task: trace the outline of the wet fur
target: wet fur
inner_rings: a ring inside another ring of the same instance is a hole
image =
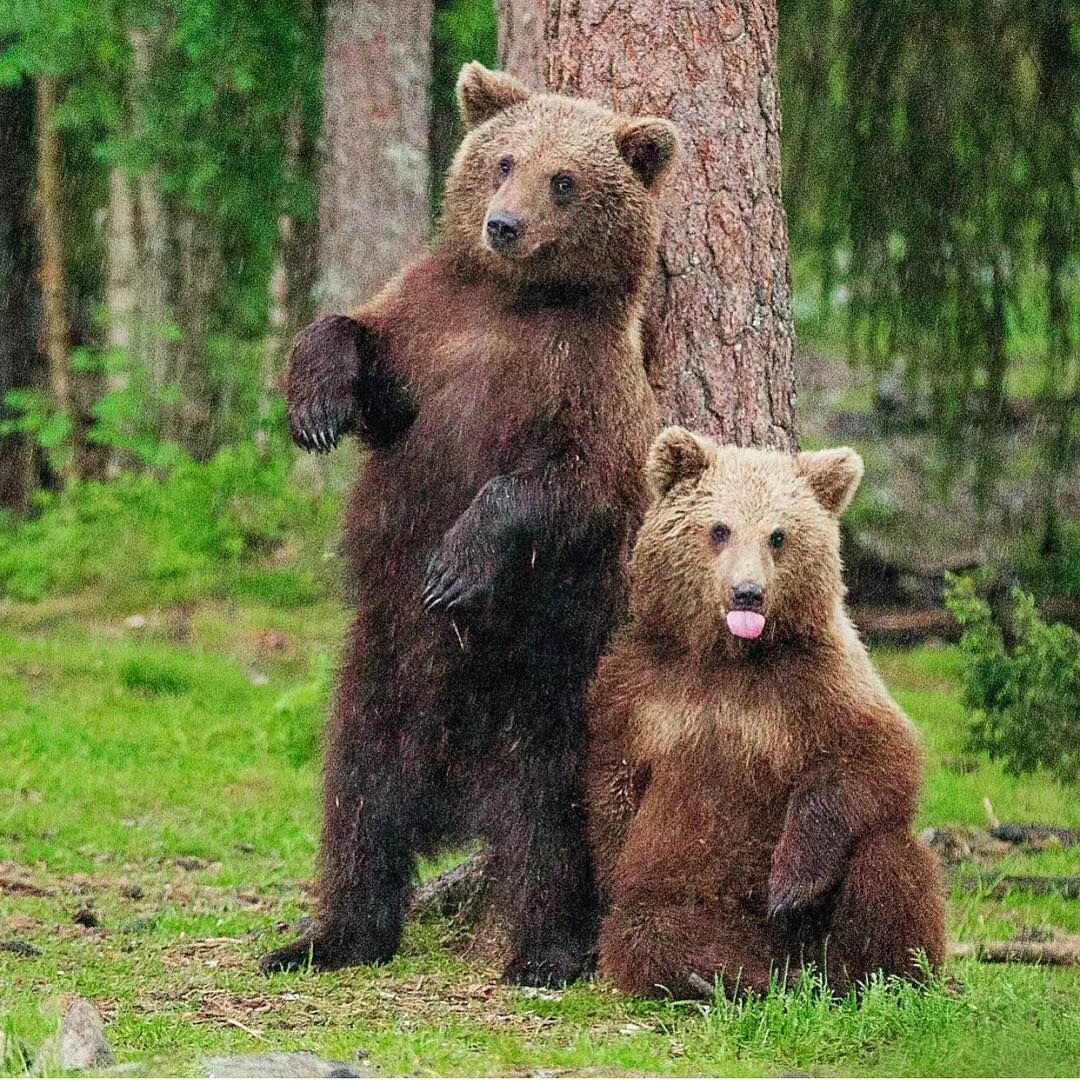
[[[288,380],[289,422],[300,444],[328,450],[345,431],[355,431],[370,449],[351,497],[346,529],[349,576],[359,597],[327,728],[318,912],[313,933],[263,960],[267,970],[313,963],[324,968],[389,959],[398,947],[417,857],[467,837],[485,837],[493,852],[494,899],[511,943],[506,978],[529,983],[563,982],[587,968],[596,939],[596,899],[583,810],[584,690],[625,602],[628,552],[647,499],[641,468],[657,423],[638,345],[642,291],[654,261],[659,224],[656,198],[618,150],[616,136],[627,122],[587,103],[545,95],[530,98],[512,81],[470,64],[461,81],[463,112],[471,128],[450,172],[441,237],[432,251],[351,317],[333,316],[314,325],[298,339]],[[504,258],[482,245],[487,206],[500,192],[495,163],[508,146],[541,192],[516,189],[526,208],[549,201],[549,174],[571,163],[589,197],[568,216],[530,216],[527,227],[551,240],[535,258]]]
[[[633,554],[632,617],[603,661],[590,692],[589,830],[607,911],[600,937],[600,970],[628,992],[695,994],[718,978],[728,993],[767,989],[771,974],[790,977],[810,961],[826,972],[830,987],[842,993],[875,970],[918,979],[915,949],[939,965],[945,951],[943,906],[935,857],[911,832],[921,770],[914,731],[879,679],[844,610],[836,516],[854,492],[862,467],[851,451],[797,456],[716,446],[677,430],[661,435],[650,462],[654,499]],[[754,642],[734,638],[724,626],[731,586],[748,574],[766,584],[766,633]],[[719,520],[732,526],[724,551],[709,539],[711,526]],[[779,526],[785,530],[787,549],[771,555],[766,539]]]

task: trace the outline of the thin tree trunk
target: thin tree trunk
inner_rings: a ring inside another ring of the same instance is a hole
[[[324,165],[320,195],[318,305],[324,311],[348,311],[384,284],[409,255],[419,250],[427,235],[429,219],[428,97],[431,78],[431,0],[331,0],[327,7],[324,70]]]
[[[141,173],[135,182],[135,230],[138,264],[134,299],[135,315],[132,328],[132,347],[137,361],[145,372],[148,386],[152,392],[160,392],[168,383],[171,366],[168,328],[172,322],[171,302],[172,294],[169,269],[171,258],[169,215],[160,191],[156,171],[151,169]],[[134,125],[137,134],[144,129],[147,122],[138,103],[154,65],[153,44],[148,32],[132,30],[129,35],[132,52],[130,94],[136,103]],[[164,417],[159,428],[164,431]]]
[[[547,5],[545,0],[495,0],[495,7],[498,18],[498,63],[500,68],[510,73],[534,90],[543,90],[545,86],[546,64],[544,33]]]
[[[73,379],[70,363],[70,337],[69,302],[64,261],[64,241],[60,136],[50,123],[57,97],[55,79],[41,75],[37,80],[36,113],[37,147],[37,213],[40,255],[38,277],[41,290],[42,316],[42,350],[47,360],[48,384],[54,407],[68,417],[73,425],[68,440],[76,449],[81,441],[81,422],[73,391]],[[74,457],[68,472],[75,473]]]
[[[135,194],[133,185],[122,169],[114,167],[108,175],[108,201],[105,225],[105,305],[107,313],[105,332],[106,347],[111,350],[121,350],[130,357],[133,340],[133,322],[136,317],[136,295],[135,284],[139,266],[135,230]],[[129,382],[126,365],[120,372],[114,368],[108,374],[106,387],[109,392],[115,393],[127,390]],[[106,474],[113,477],[126,464],[123,455],[114,447],[106,465]]]
[[[661,267],[648,310],[645,341],[650,379],[666,417],[727,441],[792,449],[795,443],[791,297],[786,220],[781,200],[780,110],[776,64],[777,13],[775,0],[613,0],[550,0],[547,23],[547,84],[552,89],[597,98],[625,113],[656,113],[673,119],[683,136],[683,151],[668,191],[669,220],[661,241]]]
[[[172,415],[171,436],[197,460],[206,460],[213,452],[216,440],[215,409],[209,366],[209,330],[214,294],[220,280],[220,262],[214,236],[209,232],[203,219],[190,210],[181,210],[173,215],[177,224],[175,247],[177,253],[176,316],[180,331],[179,339],[173,343],[170,383],[179,389],[180,399]]]
[[[37,384],[39,372],[31,310],[31,286],[35,262],[32,203],[34,147],[33,138],[33,87],[28,81],[13,87],[0,89],[0,213],[0,421],[11,418],[2,401],[9,391],[29,389]],[[25,512],[35,484],[35,449],[33,441],[17,433],[0,437],[0,508]]]

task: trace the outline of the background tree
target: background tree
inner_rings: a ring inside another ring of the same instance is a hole
[[[38,383],[35,325],[32,313],[33,272],[35,260],[31,199],[33,180],[33,87],[27,79],[0,90],[0,190],[5,194],[0,203],[0,421],[11,421],[16,411],[3,403],[9,392],[25,392]],[[35,484],[35,457],[33,441],[24,431],[0,436],[0,509],[25,510]]]
[[[384,284],[408,255],[420,248],[429,231],[429,108],[432,8],[430,0],[331,0],[327,7],[323,86],[323,133],[325,156],[319,200],[318,303],[326,311],[348,311]]]
[[[498,21],[498,46],[497,59],[499,68],[509,72],[532,90],[546,90],[546,62],[545,33],[548,5],[546,0],[495,0],[495,9]]]
[[[786,221],[781,199],[780,116],[777,63],[777,18],[774,0],[751,0],[745,4],[663,0],[576,1],[551,0],[547,29],[547,81],[551,89],[594,97],[626,113],[660,113],[677,122],[684,141],[682,156],[671,183],[667,204],[679,210],[670,216],[661,240],[661,268],[648,313],[646,349],[650,378],[667,418],[739,444],[793,448],[795,439],[791,301]]]

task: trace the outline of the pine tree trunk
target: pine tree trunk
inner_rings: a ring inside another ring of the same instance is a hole
[[[10,88],[0,88],[0,213],[0,420],[12,418],[2,402],[8,392],[28,389],[38,384],[39,368],[32,315],[31,292],[35,260],[32,205],[34,146],[32,137],[34,108],[32,84],[26,82]],[[33,442],[18,433],[0,437],[0,508],[21,512],[26,511],[35,483],[35,450]]]
[[[498,64],[501,69],[510,73],[534,90],[544,90],[546,69],[544,31],[547,7],[545,0],[494,0],[498,19]]]
[[[791,296],[786,220],[781,200],[780,111],[776,62],[777,15],[775,0],[721,0],[550,0],[547,24],[547,84],[551,89],[593,97],[627,113],[656,113],[673,119],[683,136],[682,155],[666,194],[669,217],[661,242],[661,269],[650,299],[645,338],[649,376],[666,417],[730,442],[790,449],[795,447]]]
[[[53,406],[70,419],[72,426],[69,440],[75,452],[68,473],[76,474],[75,459],[82,435],[79,411],[73,389],[73,377],[70,364],[70,334],[69,301],[64,260],[64,237],[61,152],[60,137],[51,122],[57,98],[55,79],[47,76],[39,76],[36,89],[37,176],[36,204],[40,253],[38,275],[41,292],[42,318],[42,350],[47,360],[48,384]]]
[[[320,194],[318,306],[325,311],[348,311],[384,284],[408,256],[418,251],[427,237],[429,220],[428,155],[432,0],[330,0],[326,15],[323,132],[325,158]]]

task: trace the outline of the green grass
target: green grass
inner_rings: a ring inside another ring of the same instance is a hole
[[[345,614],[334,604],[275,607],[240,598],[202,601],[192,610],[150,610],[141,629],[128,629],[116,606],[84,596],[0,608],[0,939],[27,940],[42,950],[33,958],[0,951],[0,1031],[15,1035],[32,1052],[55,1026],[58,995],[81,993],[100,1007],[117,1057],[160,1072],[194,1074],[205,1055],[300,1047],[351,1061],[361,1049],[380,1073],[526,1073],[543,1069],[609,1073],[772,1074],[795,1069],[841,1074],[1070,1074],[1080,1042],[1080,979],[1075,972],[1018,966],[951,965],[960,990],[875,986],[860,1000],[830,1005],[810,986],[741,1005],[634,1001],[602,985],[577,985],[561,993],[532,993],[500,986],[488,961],[470,954],[456,927],[436,919],[409,926],[402,955],[384,968],[263,978],[255,968],[258,954],[286,939],[280,927],[307,910],[317,832],[316,776],[310,733],[325,687],[325,659],[341,635]],[[945,648],[879,654],[881,669],[922,732],[929,771],[919,824],[984,823],[984,797],[1002,820],[1044,820],[1080,826],[1080,799],[1044,777],[1010,780],[997,766],[965,754],[956,651]],[[1047,924],[1080,933],[1080,904],[1015,894],[999,902],[955,894],[951,904],[951,934],[967,941]],[[1075,853],[1048,851],[1011,857],[1001,867],[1014,872],[1079,873]],[[72,915],[89,905],[102,926],[77,926]],[[10,1054],[0,1071],[20,1072],[22,1063]]]

